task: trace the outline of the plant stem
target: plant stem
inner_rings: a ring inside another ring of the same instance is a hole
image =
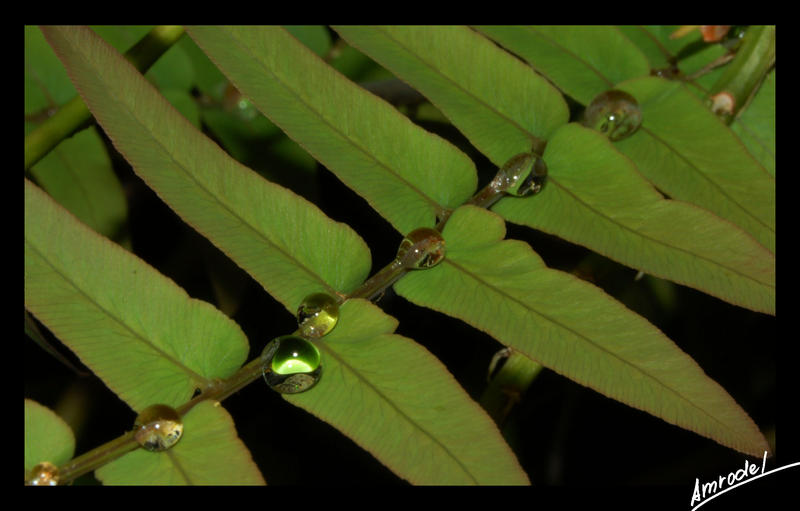
[[[731,124],[741,110],[746,106],[755,94],[769,71],[775,63],[775,26],[751,26],[747,31],[735,57],[726,70],[709,92],[709,97],[723,92],[731,94],[734,99],[733,111],[722,116],[726,123]]]
[[[94,470],[99,467],[139,447],[134,437],[135,432],[131,431],[78,457],[74,458],[64,465],[59,468],[59,484],[66,484],[79,477]]]
[[[489,208],[506,195],[501,189],[500,191],[494,179],[465,203],[468,204],[487,209]]]
[[[126,453],[139,447],[134,438],[134,432],[131,431],[114,440],[72,460],[60,468],[61,477],[59,484],[64,484],[109,462]],[[217,380],[211,383],[196,396],[176,409],[179,415],[183,416],[199,403],[208,400],[219,402],[230,396],[257,379],[262,375],[264,360],[258,357],[242,367],[227,380]],[[386,289],[411,270],[397,257],[363,283],[360,287],[348,295],[337,294],[337,299],[340,304],[347,300],[360,298],[372,301],[383,294]],[[506,194],[499,186],[496,178],[465,203],[484,208],[490,207]],[[438,222],[436,229],[441,232],[451,213],[447,211]],[[299,334],[299,329],[294,334]]]
[[[391,285],[404,275],[407,270],[399,260],[395,259],[365,282],[357,289],[347,296],[347,299],[361,298],[372,300],[379,296]]]
[[[60,107],[56,113],[25,137],[25,167],[26,171],[46,155],[63,140],[78,131],[88,126],[93,117],[80,96],[77,96]],[[184,34],[184,28],[179,26],[157,26],[125,53],[125,58],[143,73],[149,68]]]

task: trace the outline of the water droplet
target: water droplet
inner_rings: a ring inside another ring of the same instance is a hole
[[[516,196],[523,196],[532,195],[540,192],[546,181],[548,169],[542,158],[532,153],[522,153],[516,155],[507,161],[500,169],[492,182],[492,186],[495,190],[500,191]]]
[[[325,293],[315,293],[305,297],[301,303],[297,311],[297,318],[299,327],[303,336],[310,338],[318,338],[324,336],[332,330],[338,321],[339,306],[335,298]]]
[[[144,449],[153,452],[160,452],[172,447],[182,438],[183,424],[180,416],[176,410],[166,405],[158,404],[146,408],[138,415],[135,421],[135,439]]]
[[[411,269],[421,269],[433,267],[441,261],[445,255],[445,242],[440,233],[434,229],[428,228],[420,228],[413,231],[406,236],[401,243],[397,253],[397,259],[405,267]]]
[[[46,461],[36,465],[30,472],[25,484],[35,486],[54,486],[58,485],[60,473],[59,475],[58,467],[51,463]]]
[[[641,111],[635,98],[626,92],[615,90],[609,90],[596,96],[584,112],[583,125],[605,134],[612,141],[619,141],[633,134],[640,127],[642,120]]]
[[[290,335],[275,338],[266,346],[261,356],[264,363],[262,370],[264,378],[268,385],[277,392],[290,394],[303,392],[314,386],[320,380],[322,371],[321,358],[319,351],[313,343],[301,337]]]

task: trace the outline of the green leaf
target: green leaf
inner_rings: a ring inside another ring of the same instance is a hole
[[[65,140],[49,154],[30,169],[30,174],[48,193],[85,223],[103,235],[119,242],[122,229],[127,220],[127,205],[123,190],[114,172],[104,144],[94,128],[88,128]],[[25,110],[26,114],[25,133],[29,133],[55,108],[75,96],[75,90],[63,67],[37,27],[25,27],[25,78]]]
[[[775,177],[775,148],[776,144],[775,133],[775,70],[773,69],[767,76],[749,106],[745,108],[731,126],[732,130],[737,133],[750,152],[764,167],[771,176]]]
[[[267,181],[234,160],[175,111],[131,65],[90,31],[72,28],[51,28],[46,28],[46,35],[69,70],[87,104],[115,145],[137,172],[184,220],[214,243],[293,313],[304,296],[314,291],[349,292],[365,279],[371,264],[369,249],[357,234],[346,225],[332,221],[311,203],[289,191]]]
[[[643,115],[642,127],[632,136],[616,143],[614,147],[633,160],[639,170],[657,187],[672,198],[696,204],[732,222],[750,234],[773,253],[775,248],[775,180],[749,153],[738,138],[692,94],[680,82],[670,82],[654,77],[646,77],[621,84],[617,87],[631,94],[637,99]]]
[[[75,439],[72,430],[61,418],[48,408],[30,399],[25,399],[25,468],[26,472],[41,462],[47,461],[59,467],[72,458],[75,448]]]
[[[150,452],[143,449],[138,449],[96,470],[95,475],[104,485],[262,485],[266,484],[258,468],[253,461],[247,448],[238,437],[233,420],[225,409],[218,402],[202,401],[191,409],[183,418],[184,434],[175,446],[165,452]]]
[[[236,324],[206,302],[190,298],[182,289],[132,254],[86,227],[26,179],[25,184],[25,307],[63,342],[116,393],[136,411],[156,402],[176,406],[188,400],[196,388],[205,386],[215,378],[227,378],[240,367],[248,353],[247,339]]]
[[[567,107],[560,93],[545,80],[523,63],[488,40],[466,27],[348,27],[334,27],[344,39],[377,61],[430,99],[479,150],[499,166],[515,154],[535,149],[541,151],[542,141],[568,120]]]
[[[313,390],[305,393],[283,396],[289,401],[336,427],[401,477],[414,484],[451,485],[472,484],[529,484],[528,479],[492,421],[466,393],[438,360],[410,339],[392,334],[398,322],[367,301],[355,299],[343,303],[337,327],[318,344],[323,356],[323,377]]]
[[[505,224],[499,216],[473,206],[465,206],[453,213],[443,232],[447,245],[447,258],[435,268],[409,274],[395,284],[396,291],[411,301],[458,318],[491,335],[504,344],[562,375],[603,394],[744,453],[758,456],[768,449],[766,441],[754,423],[723,388],[706,376],[697,364],[657,329],[594,286],[568,274],[549,269],[527,244],[513,240],[499,241],[505,236]]]
[[[512,26],[488,27],[480,26],[478,30],[521,57],[565,93],[584,105],[589,103],[598,94],[612,88],[620,82],[649,74],[650,69],[647,59],[641,51],[624,36],[617,28],[608,26]]]
[[[60,204],[97,232],[115,240],[119,238],[127,221],[127,204],[123,189],[113,170],[111,161],[100,137],[94,128],[90,127],[65,140],[46,156],[31,168],[30,172],[40,186]]]
[[[476,187],[477,180],[473,162],[444,140],[416,126],[387,103],[347,80],[280,27],[191,27],[189,34],[231,80],[263,113],[355,191],[402,233],[424,226],[433,226],[445,208],[455,208],[471,196]]]
[[[775,256],[738,228],[714,215],[691,204],[665,199],[639,174],[629,160],[615,150],[605,136],[575,124],[561,127],[549,142],[544,157],[549,169],[548,182],[542,193],[532,199],[508,197],[496,204],[493,210],[508,220],[550,233],[579,244],[639,270],[698,289],[732,303],[758,311],[775,314]]]

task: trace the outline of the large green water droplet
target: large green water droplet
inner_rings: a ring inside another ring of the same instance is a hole
[[[507,161],[500,169],[492,182],[492,186],[497,190],[516,196],[525,196],[535,194],[541,191],[547,178],[547,166],[542,158],[532,153],[522,153],[516,155]]]
[[[264,363],[262,370],[265,381],[272,389],[282,393],[298,393],[306,391],[315,385],[321,377],[322,369],[320,352],[309,340],[297,336],[287,335],[276,338],[268,344],[262,353],[262,359]]]
[[[401,243],[397,253],[397,258],[406,268],[415,269],[421,269],[433,267],[441,261],[445,255],[445,241],[439,232],[434,229],[428,228],[420,228],[413,231],[406,236]]]
[[[609,90],[596,96],[584,112],[583,125],[603,133],[612,141],[622,140],[635,132],[642,123],[642,115],[638,103],[634,97],[627,93],[619,90]]]
[[[60,476],[58,467],[49,462],[45,461],[38,464],[32,468],[25,482],[26,485],[37,486],[58,486]]]
[[[298,308],[297,315],[298,325],[303,336],[310,338],[318,338],[323,336],[330,332],[335,326],[338,320],[339,311],[339,307],[336,299],[325,293],[315,293],[305,297]]]
[[[138,415],[135,421],[135,439],[143,449],[153,452],[158,452],[166,450],[174,446],[182,438],[183,424],[180,416],[176,410],[166,405],[157,404],[146,408]]]

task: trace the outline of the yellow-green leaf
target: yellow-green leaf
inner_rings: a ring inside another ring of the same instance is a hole
[[[499,166],[515,154],[533,149],[540,152],[546,139],[561,125],[567,122],[568,114],[566,103],[558,90],[530,68],[483,36],[466,27],[429,26],[419,27],[380,27],[336,26],[336,30],[351,44],[363,51],[430,99],[479,150]]]
[[[573,123],[559,130],[549,142],[544,157],[549,169],[548,181],[543,191],[533,198],[508,197],[496,204],[493,210],[512,222],[528,225],[582,245],[636,269],[698,289],[732,303],[758,311],[775,314],[775,259],[773,254],[736,226],[692,204],[666,199],[639,174],[628,158],[617,152],[604,136]]]
[[[84,225],[29,181],[25,179],[25,307],[76,354],[94,373],[136,411],[156,402],[176,406],[188,400],[196,388],[204,386],[216,378],[227,378],[241,366],[248,352],[248,341],[237,325],[208,303],[189,297],[182,289],[134,255]]]
[[[25,399],[25,425],[24,432],[25,470],[28,471],[41,462],[46,461],[58,466],[68,461],[73,455],[75,447],[75,440],[74,435],[70,427],[50,409],[30,399]]]
[[[204,235],[250,274],[271,294],[293,312],[304,296],[315,291],[349,292],[361,283],[369,271],[371,260],[368,248],[358,235],[346,225],[332,221],[311,203],[288,190],[269,182],[234,160],[178,113],[124,58],[88,29],[46,27],[45,34],[66,66],[88,106],[115,145],[142,178],[190,225]]]
[[[529,484],[528,478],[492,421],[458,384],[441,362],[412,340],[392,333],[398,322],[367,301],[357,299],[344,302],[338,326],[318,344],[323,356],[323,378],[310,392],[285,396],[290,402],[305,409],[339,429],[401,477],[414,484],[453,485],[492,484]]]
[[[501,241],[505,234],[505,224],[499,216],[473,206],[457,209],[442,232],[447,244],[447,258],[435,268],[409,274],[395,284],[396,291],[413,302],[456,317],[487,333],[538,363],[603,394],[744,453],[759,456],[768,448],[765,439],[748,415],[722,387],[708,377],[692,359],[655,327],[594,286],[568,274],[549,269],[527,244],[513,240]]]
[[[194,27],[187,29],[190,35],[244,95],[278,126],[360,195],[403,234],[422,226],[433,226],[445,208],[455,208],[472,195],[477,181],[474,165],[466,156],[444,140],[418,127],[388,104],[345,78],[280,27]]]

